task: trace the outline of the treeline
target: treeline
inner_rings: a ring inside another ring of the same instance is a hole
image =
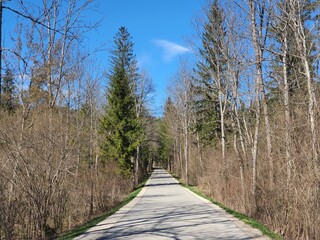
[[[204,12],[195,23],[199,39],[193,42],[199,59],[194,65],[182,60],[178,73],[173,77],[164,111],[164,115],[159,124],[160,138],[159,156],[168,169],[178,174],[189,184],[195,184],[215,199],[236,210],[259,219],[286,239],[320,239],[320,172],[319,145],[320,141],[319,96],[319,39],[319,1],[299,0],[283,0],[251,1],[212,1],[204,8]]]
[[[153,84],[147,74],[138,70],[133,50],[133,43],[127,30],[123,28],[115,35],[110,67],[107,75],[103,74],[97,63],[91,60],[90,53],[85,52],[82,46],[85,35],[98,25],[83,21],[85,14],[94,9],[93,0],[53,0],[52,1],[22,2],[10,8],[11,2],[3,1],[4,10],[12,11],[19,16],[16,29],[11,38],[11,43],[16,46],[2,48],[2,65],[5,70],[0,83],[0,170],[0,239],[50,239],[75,226],[83,223],[109,209],[124,198],[145,175],[152,152],[149,141],[151,125],[153,120],[148,109],[148,103]]]

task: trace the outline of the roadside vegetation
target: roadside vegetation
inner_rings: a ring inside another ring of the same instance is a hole
[[[52,0],[50,1],[18,1],[14,5],[9,1],[0,1],[4,10],[13,12],[18,15],[16,31],[12,35],[13,48],[3,50],[1,58],[5,70],[0,82],[0,239],[51,239],[92,219],[100,220],[99,215],[109,211],[115,211],[114,206],[129,201],[137,192],[122,201],[145,177],[152,162],[152,137],[150,133],[154,120],[149,110],[149,102],[152,91],[152,82],[145,72],[137,68],[131,35],[125,27],[121,27],[115,35],[110,58],[105,60],[111,62],[109,70],[100,69],[99,64],[94,61],[82,45],[86,33],[97,28],[99,24],[83,22],[85,14],[95,9],[94,0]]]
[[[198,57],[197,63],[183,59],[168,88],[168,95],[163,116],[158,123],[160,147],[159,153],[161,164],[177,175],[188,185],[195,185],[207,196],[240,213],[258,220],[285,239],[319,239],[320,235],[320,171],[319,144],[320,140],[319,97],[319,24],[319,1],[250,1],[210,1],[195,21],[197,35],[190,40]]]
[[[124,206],[134,199],[141,191],[145,184],[147,180],[146,180],[140,184],[135,188],[133,192],[132,192],[127,196],[126,196],[124,200],[119,203],[118,203],[105,213],[99,216],[92,219],[86,223],[71,230],[63,234],[61,235],[63,236],[58,237],[58,240],[66,240],[73,239],[78,236],[84,233],[90,228],[97,225],[99,223],[104,220],[108,217],[114,214]]]
[[[282,240],[284,239],[280,235],[273,232],[268,228],[260,222],[243,214],[242,214],[231,209],[221,203],[214,200],[201,192],[198,187],[194,186],[187,185],[184,183],[180,182],[181,185],[194,193],[216,205],[223,209],[228,213],[232,215],[238,219],[252,227],[257,229],[259,230],[265,235],[275,240]]]

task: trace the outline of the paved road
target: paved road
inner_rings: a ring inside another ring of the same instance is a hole
[[[160,169],[156,169],[145,186],[137,197],[127,205],[115,214],[91,229],[87,232],[75,239],[83,239],[87,240],[92,239],[146,239],[150,240],[173,239],[211,239],[230,240],[235,239],[239,240],[260,239],[269,239],[262,236],[258,230],[253,229],[229,215],[223,210],[179,185],[175,179],[165,171]]]

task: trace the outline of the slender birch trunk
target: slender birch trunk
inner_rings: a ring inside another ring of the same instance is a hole
[[[258,140],[260,128],[260,124],[261,110],[259,94],[258,85],[257,87],[256,94],[256,98],[255,102],[256,106],[255,123],[255,127],[253,140],[252,153],[252,196],[253,200],[252,204],[252,212],[254,213],[256,209],[256,198],[257,178],[257,164],[258,144]]]
[[[258,145],[258,141],[260,126],[261,108],[260,97],[261,93],[263,96],[262,85],[262,55],[260,51],[256,29],[256,20],[255,16],[256,12],[255,8],[255,4],[253,0],[250,0],[250,4],[251,24],[252,39],[254,46],[255,55],[256,61],[256,66],[257,74],[255,82],[255,109],[256,107],[255,116],[255,127],[253,140],[252,153],[252,209],[252,213],[255,213],[256,209],[256,199],[257,177],[257,161]]]
[[[284,106],[285,128],[285,157],[287,165],[287,183],[289,184],[291,177],[292,170],[293,164],[293,160],[290,155],[290,148],[291,144],[290,135],[290,123],[291,125],[290,117],[289,96],[289,86],[287,74],[287,52],[288,48],[287,39],[287,33],[286,29],[286,25],[283,30],[283,37],[282,41],[283,43],[282,60],[282,68],[283,78],[284,88],[283,92],[284,102]]]
[[[244,167],[243,160],[240,155],[238,148],[237,137],[237,133],[235,130],[233,138],[233,146],[236,156],[237,160],[239,164],[240,179],[241,185],[241,199],[244,206],[246,205],[245,202],[245,191],[244,174]],[[234,130],[236,129],[236,125],[233,120],[232,126]]]
[[[222,157],[223,171],[223,175],[225,179],[226,171],[226,167],[225,150],[225,117],[225,105],[223,102],[223,96],[224,98],[221,88],[221,84],[219,80],[219,101],[220,115],[220,119],[221,137],[221,151]]]
[[[238,74],[234,72],[232,74],[233,78],[231,79],[233,80],[232,85],[232,91],[233,97],[232,108],[234,115],[233,121],[232,122],[232,126],[234,130],[234,139],[233,144],[237,159],[239,163],[240,179],[241,183],[242,201],[245,207],[245,192],[244,171],[244,164],[243,159],[246,159],[247,155],[246,150],[243,139],[241,126],[238,114],[237,104],[238,100]],[[242,150],[243,154],[243,158],[242,158],[238,149],[237,136],[238,135],[239,135],[240,143]],[[231,69],[232,68],[228,65],[229,69]]]
[[[185,124],[184,128],[185,142],[184,150],[185,162],[185,175],[186,183],[188,186],[189,165],[189,149],[188,132],[188,127],[189,123],[188,119],[188,113],[186,113],[187,116],[185,116]]]
[[[198,156],[199,158],[200,168],[200,172],[202,172],[204,167],[202,153],[201,144],[199,134],[199,132],[196,132],[197,149]]]
[[[269,163],[269,176],[270,188],[273,188],[274,177],[272,153],[271,129],[269,117],[269,111],[267,102],[267,98],[265,93],[263,75],[262,65],[263,61],[263,53],[265,45],[265,36],[263,36],[263,29],[264,25],[260,24],[260,29],[257,29],[257,24],[256,13],[255,2],[252,0],[250,0],[250,6],[251,24],[252,40],[254,48],[256,65],[257,75],[257,85],[262,104],[264,116],[267,146],[267,155]],[[259,14],[260,18],[260,22],[263,23],[264,21],[264,14]],[[264,8],[266,7],[262,6]]]
[[[180,169],[180,173],[182,177],[183,175],[183,168],[182,153],[182,149],[180,141],[179,140],[178,146],[179,144],[179,155]]]
[[[290,15],[292,19],[295,38],[297,43],[297,47],[301,61],[302,61],[303,73],[306,79],[307,83],[309,101],[308,102],[308,112],[310,124],[310,128],[312,140],[312,156],[314,163],[318,163],[318,156],[317,141],[315,112],[316,104],[317,104],[316,100],[314,87],[309,65],[307,57],[308,53],[307,47],[306,38],[300,12],[301,8],[299,1],[295,0],[290,0]],[[297,10],[299,13],[297,17],[297,13],[296,15]]]

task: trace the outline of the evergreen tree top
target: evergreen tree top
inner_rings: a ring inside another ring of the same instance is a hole
[[[114,50],[111,51],[112,55],[111,60],[111,64],[113,67],[113,73],[117,67],[124,67],[126,71],[126,72],[130,72],[130,66],[132,66],[132,64],[136,64],[135,55],[133,52],[134,43],[132,42],[132,38],[126,27],[120,27],[118,32],[117,33],[114,38]]]

